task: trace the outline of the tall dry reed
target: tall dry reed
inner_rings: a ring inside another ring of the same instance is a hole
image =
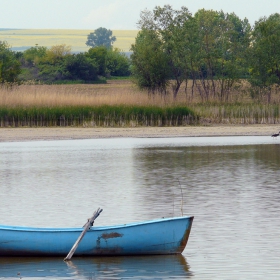
[[[149,96],[144,92],[138,90],[128,82],[114,83],[115,84],[95,85],[24,85],[9,87],[2,87],[0,90],[0,126],[81,126],[169,126],[188,125],[197,122],[197,118],[193,112],[186,106],[173,101],[171,97],[167,96],[163,98],[159,95]]]
[[[150,96],[145,92],[137,90],[131,83],[127,82],[120,83],[95,85],[27,85],[13,86],[12,88],[4,87],[0,88],[0,106],[10,108],[19,107],[35,107],[72,106],[89,106],[112,105],[135,105],[142,106],[153,105],[162,107],[173,104],[181,104],[181,102],[174,102],[171,96],[163,97],[159,95]]]
[[[174,102],[172,94],[164,96],[158,95],[150,95],[136,88],[128,79],[124,81],[110,81],[106,84],[84,85],[36,85],[4,86],[0,87],[0,126],[47,126],[62,125],[117,126],[158,125],[181,125],[196,124],[207,125],[213,123],[231,124],[280,123],[280,109],[276,94],[273,104],[268,104],[251,98],[249,92],[243,89],[232,93],[231,98],[228,102],[220,102],[214,99],[202,103],[198,91],[192,96],[182,88]]]

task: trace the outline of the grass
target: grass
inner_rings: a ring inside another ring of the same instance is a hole
[[[10,108],[0,107],[0,126],[3,127],[9,126],[16,127],[30,126],[28,127],[51,126],[91,126],[116,127],[133,126],[176,126],[193,124],[196,120],[192,111],[185,107],[169,107],[161,108],[153,106],[130,106],[118,105],[114,106],[106,105],[101,106],[78,106],[56,107],[32,107],[24,108],[20,107]]]
[[[280,104],[277,92],[273,95],[273,102],[269,104],[252,99],[245,90],[233,92],[228,102],[220,102],[214,99],[206,102],[201,102],[199,93],[195,92],[192,98],[181,89],[175,102],[171,94],[164,97],[157,95],[150,96],[145,92],[139,90],[128,78],[127,80],[108,80],[106,84],[40,85],[33,84],[16,86],[7,85],[0,87],[0,126],[107,126],[169,126],[192,125],[231,124],[273,124],[280,123]]]
[[[0,30],[0,36],[2,41],[7,41],[12,48],[16,50],[23,50],[37,45],[41,46],[50,47],[55,45],[64,44],[72,46],[72,52],[83,52],[88,51],[89,47],[85,45],[87,38],[88,34],[95,30],[85,30],[43,29],[10,29],[8,30]],[[125,52],[129,52],[132,43],[134,43],[136,37],[138,32],[137,30],[112,30],[114,36],[116,36],[117,40],[113,45]]]

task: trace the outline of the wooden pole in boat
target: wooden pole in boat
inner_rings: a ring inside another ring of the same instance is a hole
[[[103,210],[103,209],[98,208],[94,213],[92,217],[89,219],[88,220],[86,224],[84,225],[84,229],[73,246],[68,254],[64,260],[65,261],[69,261],[72,257],[78,246],[80,242],[86,233],[93,225],[94,221],[100,214]]]

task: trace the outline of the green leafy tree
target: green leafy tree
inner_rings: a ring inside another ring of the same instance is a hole
[[[78,80],[91,81],[99,79],[97,75],[98,71],[98,66],[95,60],[88,57],[81,53],[77,54],[75,54],[67,57],[64,62],[65,69],[64,76],[63,78],[73,80]]]
[[[221,100],[227,100],[229,96],[231,88],[238,82],[242,73],[245,73],[244,53],[249,44],[250,27],[247,20],[242,21],[234,14],[226,14],[222,12],[199,10],[193,17],[186,7],[182,7],[181,10],[173,10],[169,4],[162,7],[157,7],[151,12],[146,10],[141,13],[138,25],[142,31],[148,31],[156,37],[157,46],[164,54],[167,59],[167,68],[165,73],[169,73],[169,78],[172,82],[173,96],[175,99],[183,82],[186,82],[185,91],[187,95],[187,86],[190,78],[192,81],[192,95],[196,86],[203,100],[208,100],[212,96]],[[149,49],[153,42],[149,42],[149,37],[145,36],[146,43],[141,42],[141,47]],[[134,54],[132,62],[135,64],[136,58]],[[144,59],[149,60],[148,55]],[[135,79],[140,79],[137,75]],[[136,45],[140,46],[136,41]],[[153,57],[153,53],[149,55]],[[134,69],[137,69],[134,64]]]
[[[92,59],[97,62],[98,68],[98,75],[103,76],[126,76],[130,74],[129,68],[130,66],[130,61],[128,57],[118,49],[117,48],[113,49],[111,48],[109,49],[104,46],[97,46],[99,47],[90,48],[87,53],[86,51],[86,56]]]
[[[223,12],[209,11],[203,9],[198,11],[195,15],[195,17],[198,23],[199,41],[200,46],[198,59],[200,60],[199,76],[204,93],[205,99],[209,99],[210,96],[218,97],[221,101],[228,100],[231,88],[237,83],[244,72],[244,54],[249,45],[249,38],[251,29],[247,20],[242,21],[234,14],[227,14]]]
[[[46,54],[44,57],[37,66],[39,70],[39,75],[38,73],[37,79],[47,82],[53,82],[55,81],[64,79],[65,73],[65,65],[64,63],[67,58],[72,55],[71,52],[71,47],[64,44],[60,44],[62,45],[55,45],[50,48],[46,50]]]
[[[163,94],[167,94],[167,87],[169,83],[170,71],[168,64],[168,57],[165,51],[164,51],[160,37],[158,33],[152,30],[143,29],[143,30],[139,32],[136,38],[135,44],[133,44],[131,48],[132,52],[131,58],[132,64],[132,73],[134,77],[136,84],[142,89],[146,89],[150,93],[155,94],[153,93],[159,92]]]
[[[17,79],[21,71],[20,67],[20,63],[17,59],[15,54],[12,50],[11,52],[9,45],[5,42],[0,41],[0,83],[9,82],[15,82]]]
[[[42,46],[35,46],[37,47],[32,47],[28,49],[23,52],[23,57],[27,64],[32,65],[36,65],[44,60],[46,56],[47,52],[47,48]]]
[[[184,7],[180,10],[173,10],[170,5],[166,5],[163,7],[156,6],[152,13],[146,10],[142,12],[140,16],[141,18],[138,25],[141,30],[146,29],[151,31],[155,31],[159,35],[158,40],[160,41],[161,47],[164,52],[166,57],[168,60],[168,71],[166,68],[166,71],[175,82],[172,86],[174,99],[176,97],[182,83],[185,79],[187,74],[187,68],[185,62],[182,58],[182,34],[184,22],[188,20],[191,16],[191,15],[187,8]]]
[[[258,89],[259,94],[267,96],[267,101],[270,102],[272,89],[274,85],[280,86],[280,18],[280,14],[276,13],[268,17],[269,18],[264,17],[255,23],[255,27],[252,34],[252,46],[250,49],[250,76],[249,80],[252,86]]]
[[[114,76],[126,76],[130,75],[130,69],[129,71],[130,65],[130,59],[123,53],[118,49],[116,47],[115,49],[111,49],[107,51],[106,60],[106,71],[109,75]]]
[[[70,56],[71,54],[71,46],[64,44],[60,44],[62,45],[55,45],[48,49],[47,49],[45,58],[45,62],[47,62],[51,64],[56,64],[62,61],[66,56]]]
[[[193,98],[194,94],[194,90],[195,88],[199,89],[200,94],[201,92],[200,87],[197,81],[201,67],[200,44],[200,39],[198,30],[199,30],[197,21],[193,16],[189,16],[187,20],[184,20],[181,30],[177,34],[177,54],[180,58],[183,65],[181,66],[184,68],[185,76],[185,89],[186,97],[188,97],[187,89],[189,80],[192,82],[190,98]]]
[[[112,31],[108,29],[101,27],[92,32],[87,37],[86,45],[90,47],[93,47],[104,46],[107,48],[111,48],[113,44],[116,40],[116,36],[112,36]]]
[[[97,46],[99,47],[90,48],[86,53],[85,55],[90,58],[97,62],[98,68],[98,75],[102,76],[106,76],[106,60],[108,49],[104,46]]]

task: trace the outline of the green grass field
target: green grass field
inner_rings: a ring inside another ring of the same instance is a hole
[[[0,41],[7,41],[14,51],[15,50],[22,51],[26,49],[37,45],[41,46],[50,47],[55,45],[64,44],[72,46],[72,52],[86,52],[89,48],[85,43],[87,40],[87,35],[95,30],[86,30],[42,29],[0,29]],[[117,39],[113,46],[120,49],[125,52],[129,52],[131,44],[133,44],[137,35],[138,31],[136,30],[112,30],[114,35]]]

